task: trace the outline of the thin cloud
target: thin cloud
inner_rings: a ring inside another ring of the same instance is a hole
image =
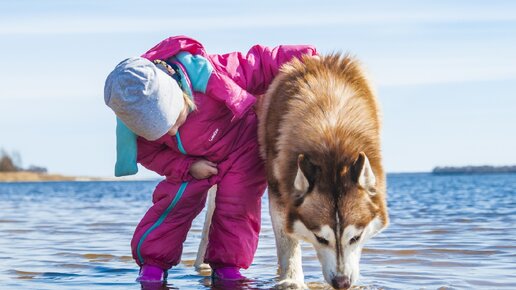
[[[23,19],[6,16],[0,21],[0,35],[82,34],[101,33],[150,32],[168,30],[172,27],[178,30],[197,30],[201,31],[226,29],[273,28],[329,27],[353,25],[369,25],[412,24],[452,23],[463,22],[516,22],[516,14],[509,11],[477,11],[469,13],[462,13],[454,11],[439,12],[433,11],[426,12],[416,11],[401,13],[370,12],[365,14],[360,14],[355,11],[351,11],[335,13],[318,13],[316,10],[313,14],[299,13],[288,15],[259,15],[261,14],[217,17],[213,16],[203,16],[195,18],[179,18],[175,17],[165,18],[150,17],[145,19],[140,16],[130,17],[104,17],[81,15],[71,17],[37,16]]]
[[[442,84],[481,81],[492,81],[516,79],[516,60],[513,65],[507,64],[499,65],[491,63],[489,64],[478,64],[471,60],[471,62],[466,64],[463,63],[459,65],[453,62],[445,63],[441,63],[435,58],[433,63],[407,60],[402,62],[381,63],[372,63],[369,68],[371,74],[378,85],[385,86],[427,85],[432,84]]]

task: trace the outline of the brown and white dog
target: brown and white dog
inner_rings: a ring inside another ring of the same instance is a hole
[[[325,280],[335,288],[349,288],[359,278],[359,262],[364,243],[389,224],[385,198],[386,194],[385,175],[382,166],[380,147],[380,120],[377,102],[373,91],[358,62],[351,57],[335,54],[318,58],[306,57],[302,61],[294,60],[283,67],[259,105],[259,140],[267,168],[270,209],[276,240],[280,271],[279,288],[305,288],[299,240],[311,243],[314,247],[322,267]]]

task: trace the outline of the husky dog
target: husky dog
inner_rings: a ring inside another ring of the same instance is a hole
[[[380,147],[380,120],[377,102],[373,91],[358,62],[351,57],[334,54],[318,58],[306,57],[301,61],[294,60],[283,67],[258,106],[259,124],[258,134],[263,157],[266,162],[271,217],[275,234],[280,273],[279,288],[305,288],[302,268],[300,240],[312,243],[322,267],[325,280],[335,288],[348,288],[359,279],[359,262],[364,243],[389,224],[385,199],[386,193],[385,175],[382,166]]]

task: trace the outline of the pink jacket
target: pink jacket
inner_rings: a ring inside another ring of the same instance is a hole
[[[220,55],[209,55],[198,41],[184,36],[178,36],[165,39],[141,56],[150,60],[174,58],[172,62],[179,68],[183,87],[196,103],[197,109],[189,114],[184,124],[180,127],[176,136],[166,135],[155,141],[150,141],[137,137],[137,161],[147,168],[165,176],[170,183],[188,181],[193,178],[188,172],[191,164],[201,157],[216,163],[221,162],[233,150],[244,122],[240,122],[257,100],[255,96],[264,94],[281,66],[294,57],[300,58],[303,54],[316,55],[316,49],[311,46],[298,46],[284,45],[273,48],[256,45],[252,47],[246,55],[236,52]]]

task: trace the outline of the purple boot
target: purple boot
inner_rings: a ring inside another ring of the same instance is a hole
[[[139,275],[137,279],[138,282],[161,282],[165,280],[165,274],[164,270],[156,266],[150,265],[143,265],[140,271]]]
[[[238,267],[222,267],[220,268],[214,269],[212,275],[214,279],[218,279],[232,281],[236,281],[243,280],[246,278],[245,277],[241,275],[240,270]]]

